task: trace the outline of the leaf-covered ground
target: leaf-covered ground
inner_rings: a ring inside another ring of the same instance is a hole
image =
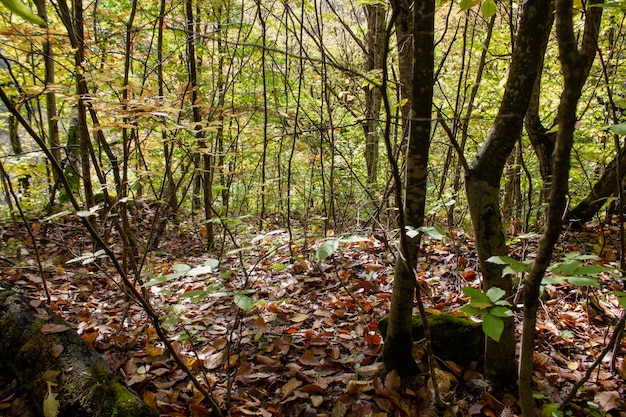
[[[201,233],[187,224],[171,230],[158,251],[137,259],[143,264],[143,281],[151,302],[160,313],[178,351],[224,409],[232,416],[410,416],[435,415],[492,416],[519,414],[515,395],[494,393],[481,374],[481,363],[463,368],[455,363],[440,363],[437,384],[450,408],[439,411],[432,403],[432,382],[424,375],[403,383],[395,374],[381,375],[383,340],[376,323],[389,309],[393,279],[394,247],[381,236],[373,237],[365,233],[342,236],[337,251],[319,262],[315,255],[330,249],[320,237],[290,242],[286,231],[278,229],[260,234],[239,224],[238,248],[219,255],[203,251]],[[201,396],[162,346],[144,312],[121,292],[116,274],[107,259],[83,263],[82,255],[90,250],[90,241],[75,221],[58,219],[50,224],[33,224],[52,302],[50,307],[64,318],[109,361],[112,368],[161,416],[212,416]],[[621,282],[607,274],[599,276],[600,288],[546,285],[540,311],[535,371],[538,407],[560,402],[605,346],[622,311],[612,293],[621,288]],[[429,311],[456,311],[467,302],[460,287],[480,284],[471,238],[462,231],[454,231],[443,241],[426,241],[418,275],[428,292],[426,302]],[[623,359],[626,344],[621,340],[613,363],[608,356],[587,383],[570,409],[576,415],[626,415],[626,365]],[[0,279],[16,286],[44,304],[43,282],[35,261],[33,244],[20,226],[6,225],[1,230],[3,243],[0,264]],[[602,264],[617,267],[616,228],[598,226],[565,236],[563,251],[600,255]],[[19,390],[11,376],[0,370],[0,416],[30,416],[34,412],[27,395]],[[533,258],[536,236],[510,242],[510,255],[518,259]],[[415,356],[423,357],[423,348],[416,343]]]

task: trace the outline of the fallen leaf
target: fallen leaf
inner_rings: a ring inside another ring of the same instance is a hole
[[[52,355],[54,358],[58,358],[63,351],[64,351],[64,347],[63,346],[59,344],[56,344],[51,347],[51,351]]]
[[[594,402],[600,406],[603,410],[607,412],[619,408],[618,400],[620,400],[620,396],[619,392],[615,391],[603,391],[595,394],[594,398]]]
[[[69,327],[65,325],[54,323],[48,323],[50,324],[46,324],[41,327],[41,332],[45,334],[51,334],[65,332],[63,331],[69,330]]]
[[[297,388],[301,385],[302,385],[302,381],[301,381],[294,377],[295,378],[292,378],[286,383],[282,386],[280,390],[283,395],[283,399],[289,397],[295,390]]]

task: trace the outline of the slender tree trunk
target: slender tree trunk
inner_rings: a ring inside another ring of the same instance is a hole
[[[61,153],[59,132],[57,116],[57,108],[56,95],[55,90],[51,88],[46,91],[46,108],[48,132],[48,141],[52,154],[57,161],[61,161]],[[45,73],[44,82],[46,86],[51,86],[55,84],[55,71],[54,54],[49,37],[43,41],[42,45]],[[39,16],[47,22],[48,20],[45,0],[36,0],[35,2]],[[53,177],[56,183],[58,183],[58,174],[53,170]]]
[[[365,94],[365,119],[362,123],[364,131],[366,143],[365,155],[368,179],[368,183],[375,183],[377,179],[377,168],[379,157],[379,143],[380,135],[379,118],[382,100],[380,87],[376,86],[368,86],[364,88]],[[367,50],[365,58],[365,72],[377,80],[382,72],[384,43],[387,42],[386,33],[386,9],[383,3],[374,3],[365,5],[365,10],[367,21],[368,32],[366,36],[366,40]]]
[[[412,65],[400,62],[401,71],[411,67],[411,77],[400,75],[403,80],[412,79],[412,86],[409,118],[407,123],[408,129],[408,144],[406,154],[406,172],[403,210],[404,218],[399,224],[409,227],[418,228],[423,225],[426,200],[426,183],[432,119],[432,107],[434,64],[434,27],[435,5],[434,0],[419,0],[414,3],[413,23],[409,27],[413,30]],[[420,242],[420,234],[410,239],[403,230],[403,243],[397,259],[389,320],[384,347],[384,360],[388,372],[395,369],[401,376],[409,376],[417,370],[412,354],[412,341],[411,336],[412,312],[415,295],[415,272]],[[402,13],[408,9],[408,3],[394,2],[394,13],[399,19],[403,19]],[[399,39],[405,39],[405,35],[395,21]],[[401,24],[406,25],[406,21],[400,20]]]
[[[213,227],[213,223],[211,222],[213,206],[212,185],[212,158],[208,148],[204,129],[201,124],[202,117],[200,111],[197,91],[198,87],[197,72],[197,64],[195,48],[196,38],[196,28],[193,10],[193,0],[185,0],[186,7],[187,49],[187,61],[189,78],[190,94],[192,105],[192,117],[195,124],[196,138],[198,145],[201,150],[198,162],[199,171],[197,174],[202,180],[203,205],[206,234],[206,243],[207,249],[213,249],[215,242]]]
[[[522,122],[527,110],[539,63],[541,58],[539,48],[534,47],[545,37],[549,16],[550,0],[529,0],[523,4],[523,9],[504,95],[494,124],[486,140],[477,157],[470,167],[466,180],[466,191],[475,235],[477,251],[483,276],[484,290],[497,286],[504,290],[507,298],[513,296],[512,276],[502,277],[502,266],[486,261],[493,255],[505,255],[507,251],[501,216],[500,201],[500,183],[505,164],[509,156],[521,134]],[[515,331],[513,318],[504,318],[504,331],[499,342],[487,337],[485,355],[485,370],[488,377],[497,387],[506,388],[514,386],[517,379],[517,373],[515,355]]]
[[[520,369],[519,392],[524,417],[534,417],[536,413],[532,385],[533,359],[537,308],[541,281],[550,262],[553,250],[562,229],[562,215],[565,208],[567,199],[571,149],[574,135],[577,105],[596,53],[599,28],[603,8],[591,6],[599,2],[593,1],[587,4],[585,26],[581,50],[579,51],[572,21],[573,7],[572,0],[556,0],[556,32],[564,80],[564,84],[557,117],[559,128],[554,152],[552,158],[552,177],[546,226],[538,248],[537,255],[530,273],[525,282],[524,291],[524,316],[520,360]]]

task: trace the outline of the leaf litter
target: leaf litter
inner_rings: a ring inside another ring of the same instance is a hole
[[[289,242],[286,231],[277,230],[250,238],[245,248],[227,253],[219,262],[202,250],[201,236],[192,239],[181,230],[144,259],[144,287],[174,341],[175,350],[204,382],[216,401],[233,416],[422,416],[440,413],[432,403],[432,381],[424,374],[403,382],[394,371],[384,376],[382,362],[383,337],[376,326],[379,319],[390,310],[394,256],[388,244],[374,237],[330,241],[310,238],[306,244]],[[88,241],[74,224],[53,223],[39,244],[44,247],[46,281],[53,296],[51,307],[101,353],[115,371],[160,415],[201,417],[211,415],[202,398],[162,345],[144,312],[126,298],[113,279],[116,274],[104,258],[91,263],[67,262],[82,255],[69,251],[82,247],[88,252]],[[559,404],[604,346],[621,311],[613,291],[621,285],[608,274],[602,274],[599,288],[546,284],[539,314],[534,377],[539,405]],[[429,311],[456,311],[468,301],[460,287],[480,285],[480,275],[470,236],[454,230],[446,241],[426,241],[418,269],[420,282],[425,284]],[[445,415],[481,416],[516,415],[520,412],[514,396],[494,394],[480,372],[480,363],[465,368],[453,363],[441,363],[437,373],[438,389],[450,406]],[[604,361],[595,376],[587,382],[572,408],[573,415],[592,415],[595,407],[604,413],[625,416],[626,366],[623,355],[626,344],[621,340],[613,372],[610,358]],[[618,237],[614,227],[596,225],[568,238],[563,251],[598,254],[602,265],[618,265],[610,239]],[[0,270],[1,277],[29,294],[37,302],[44,302],[41,280],[27,255]],[[0,414],[10,416],[33,415],[26,396],[4,372],[0,372]],[[511,242],[510,257],[532,259],[536,241],[526,238]],[[67,331],[60,327],[49,327],[44,332]],[[321,247],[323,256],[316,258],[316,249]],[[424,354],[416,345],[416,358]],[[23,254],[27,254],[29,243],[25,241]],[[522,313],[515,310],[518,325]],[[62,345],[52,350],[60,355]],[[602,249],[597,243],[602,235]]]

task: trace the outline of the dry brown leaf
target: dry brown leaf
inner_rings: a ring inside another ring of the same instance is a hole
[[[302,385],[302,381],[301,381],[294,377],[295,378],[292,378],[286,383],[281,387],[281,392],[283,395],[283,399],[289,397],[295,390],[297,388]]]
[[[57,359],[64,350],[64,348],[62,345],[58,344],[54,344],[51,348],[51,352],[53,357]]]
[[[615,391],[603,391],[595,394],[594,398],[594,402],[600,406],[604,411],[610,411],[619,408],[619,404],[620,396],[619,392]]]
[[[399,375],[395,369],[390,372],[387,375],[385,379],[385,386],[387,389],[396,390],[396,391],[400,389],[401,385],[401,379]]]
[[[224,351],[220,351],[208,356],[204,359],[204,365],[206,369],[211,370],[217,369],[219,367],[224,363],[225,357]]]
[[[69,330],[69,327],[65,325],[61,324],[53,323],[49,323],[44,325],[41,327],[41,332],[45,334],[52,334],[64,332],[64,331]]]

